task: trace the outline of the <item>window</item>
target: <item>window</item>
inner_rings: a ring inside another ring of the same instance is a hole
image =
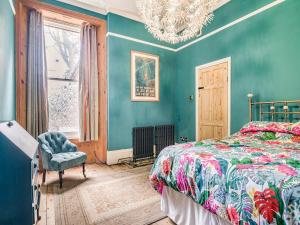
[[[77,138],[79,135],[79,108],[78,101],[79,83],[78,79],[79,69],[80,45],[80,28],[79,26],[58,21],[51,19],[45,19],[45,23],[44,27],[47,65],[48,79],[48,92],[49,114],[49,131],[57,131],[65,133],[68,138]]]

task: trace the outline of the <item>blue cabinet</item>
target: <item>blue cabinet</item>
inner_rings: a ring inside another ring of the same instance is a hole
[[[25,130],[16,122],[14,121],[0,124],[0,225],[31,225],[36,223],[39,216],[40,188],[38,176],[38,142]]]

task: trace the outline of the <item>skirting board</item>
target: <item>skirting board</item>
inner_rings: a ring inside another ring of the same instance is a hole
[[[133,149],[131,148],[127,149],[123,149],[119,150],[107,151],[107,165],[111,165],[118,164],[119,160],[122,159],[130,157],[132,157],[133,153]]]

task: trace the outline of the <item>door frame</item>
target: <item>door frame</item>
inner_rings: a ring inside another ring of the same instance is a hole
[[[195,100],[196,98],[195,105],[195,123],[196,121],[195,131],[196,137],[195,135],[196,140],[194,141],[198,140],[199,135],[198,130],[198,106],[199,102],[198,95],[198,85],[199,87],[197,76],[197,72],[199,69],[203,69],[208,67],[217,65],[223,63],[227,62],[228,66],[228,80],[227,85],[228,85],[227,89],[228,107],[227,105],[228,115],[228,119],[227,117],[228,123],[228,132],[227,130],[228,136],[229,136],[231,132],[231,57],[227,57],[221,59],[204,64],[196,66],[195,69]]]

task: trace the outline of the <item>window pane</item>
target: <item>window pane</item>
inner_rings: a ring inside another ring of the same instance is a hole
[[[55,131],[70,132],[78,132],[79,128],[79,123],[78,100],[78,82],[62,81],[52,80],[48,80],[48,90],[49,112],[49,130]]]
[[[64,25],[54,23],[50,21],[45,21],[45,40],[47,64],[48,76],[48,91],[49,113],[49,131],[59,131],[68,134],[75,134],[78,138],[79,124],[79,118],[78,93],[79,89],[78,78],[78,74],[80,50],[80,34],[78,28],[69,27],[69,30],[64,23]]]
[[[51,26],[45,25],[45,41],[47,62],[48,78],[74,79],[78,80],[79,59],[80,55],[80,32],[70,31]]]

